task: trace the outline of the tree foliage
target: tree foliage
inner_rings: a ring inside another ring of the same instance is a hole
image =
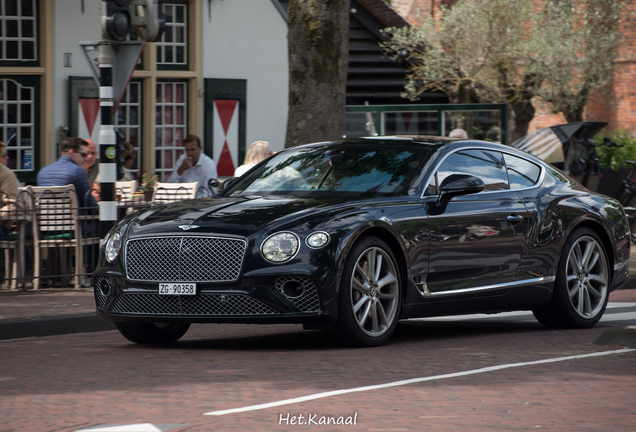
[[[619,15],[622,6],[620,0],[578,0],[570,2],[546,2],[543,14],[536,16],[534,28],[542,28],[537,34],[536,51],[538,55],[534,67],[545,78],[539,94],[542,99],[551,104],[554,113],[562,112],[568,122],[582,121],[584,107],[593,89],[601,89],[612,81],[612,63],[617,54],[619,42]]]
[[[616,26],[620,0],[576,0],[556,2],[537,0],[461,0],[452,8],[443,8],[440,13],[423,21],[420,26],[384,29],[389,41],[382,44],[386,54],[394,59],[406,59],[410,65],[404,96],[414,100],[423,92],[440,90],[446,93],[452,103],[470,103],[471,95],[483,101],[508,102],[512,112],[511,141],[526,134],[535,111],[532,100],[539,95],[554,107],[554,111],[573,112],[584,105],[591,90],[607,83],[611,76],[611,64],[618,38]]]
[[[288,11],[289,105],[287,131],[285,147],[289,147],[310,142],[339,138],[343,137],[344,131],[348,50],[348,35],[350,0],[290,0]]]

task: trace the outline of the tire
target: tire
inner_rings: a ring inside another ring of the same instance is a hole
[[[564,245],[563,252],[559,262],[557,276],[551,301],[546,307],[532,311],[534,315],[543,326],[553,328],[589,328],[595,325],[602,317],[606,308],[609,296],[610,277],[607,254],[601,240],[595,232],[587,228],[577,228],[568,238]]]
[[[180,339],[186,333],[190,326],[190,323],[142,323],[137,325],[133,325],[121,323],[115,323],[120,333],[128,340],[140,344],[165,344],[172,343]]]
[[[354,245],[347,259],[340,287],[339,298],[338,320],[333,333],[348,345],[363,347],[380,346],[389,339],[397,324],[401,301],[401,281],[396,258],[386,243],[375,237],[364,237]]]

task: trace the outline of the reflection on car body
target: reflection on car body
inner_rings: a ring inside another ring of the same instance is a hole
[[[355,346],[375,346],[386,342],[400,319],[454,314],[487,313],[524,309],[532,310],[539,321],[549,327],[592,327],[604,313],[609,293],[628,279],[629,231],[624,213],[618,201],[589,191],[544,162],[512,148],[494,143],[433,137],[371,137],[310,144],[281,151],[231,183],[216,197],[177,202],[135,213],[120,221],[106,236],[93,282],[98,316],[114,322],[125,337],[137,343],[172,343],[184,335],[191,323],[302,323],[306,329],[322,329]]]

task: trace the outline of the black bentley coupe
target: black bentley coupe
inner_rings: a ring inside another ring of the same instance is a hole
[[[240,177],[229,180],[217,196],[162,205],[129,215],[105,236],[93,282],[98,316],[114,323],[125,338],[138,343],[171,343],[184,336],[191,323],[302,323],[305,329],[322,329],[353,346],[376,346],[388,341],[399,319],[531,309],[538,321],[548,327],[586,328],[595,325],[604,313],[610,292],[628,281],[629,229],[624,211],[615,199],[591,192],[550,165],[514,148],[487,142],[436,137],[384,136],[315,143],[291,148],[271,156]]]

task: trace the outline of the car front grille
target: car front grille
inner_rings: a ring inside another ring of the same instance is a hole
[[[149,293],[126,293],[119,296],[110,311],[114,313],[129,314],[141,314],[182,316],[233,316],[256,315],[271,315],[280,313],[258,300],[243,294],[204,294],[196,296],[166,296]]]
[[[228,282],[238,280],[246,247],[246,241],[237,239],[213,237],[180,237],[162,237],[138,239],[134,239],[127,242],[126,251],[126,267],[127,277],[131,280],[157,282]]]

